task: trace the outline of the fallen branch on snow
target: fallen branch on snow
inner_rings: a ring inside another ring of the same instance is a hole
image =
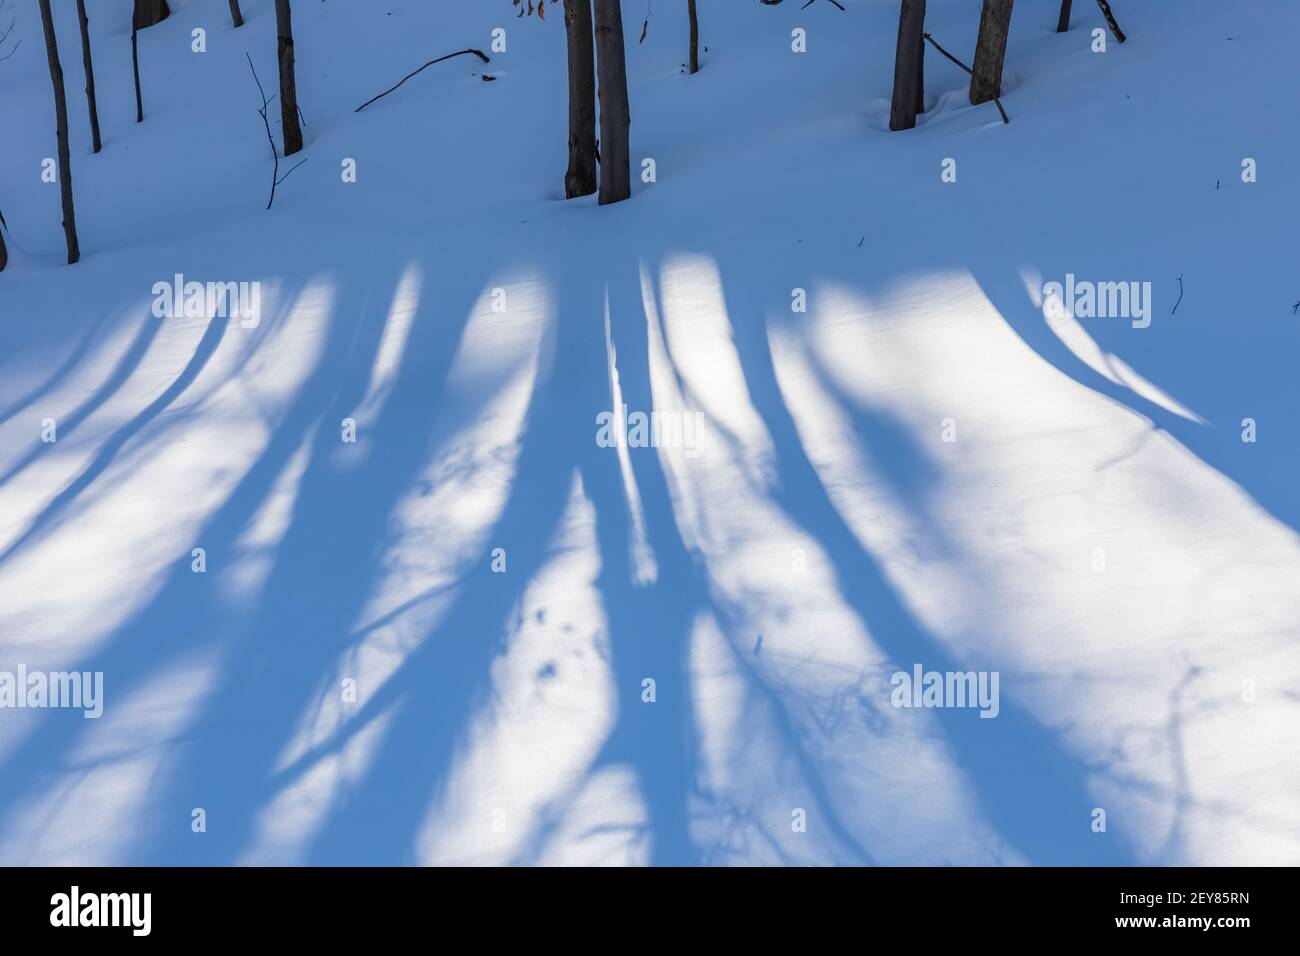
[[[386,95],[396,90],[408,80],[432,65],[457,56],[467,54],[472,54],[478,57],[485,63],[489,63],[490,59],[487,55],[476,49],[471,48],[455,52],[429,61],[417,69],[411,72],[395,85],[362,104],[353,111],[358,113],[367,106]]]
[[[1098,0],[1099,6],[1109,26],[1117,41],[1122,44],[1127,40],[1126,36],[1120,28],[1115,19],[1107,0]]]
[[[970,68],[953,56],[935,41],[931,34],[925,32],[922,37],[948,59],[959,67],[974,79],[977,79]],[[993,91],[989,91],[992,99],[997,107],[1005,124],[1009,124],[1009,118],[1000,101],[999,97]]]

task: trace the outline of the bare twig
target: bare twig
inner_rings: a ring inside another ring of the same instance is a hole
[[[2,46],[13,32],[16,26],[16,17],[11,19],[11,22],[0,36],[0,46]],[[21,43],[20,37],[9,53],[0,57],[0,62],[9,58],[17,50]]]
[[[300,166],[308,160],[304,158],[297,163],[286,172],[284,176],[280,177],[274,185],[278,185],[282,183]]]
[[[16,17],[12,17],[8,26],[0,36],[0,47],[2,47],[12,34],[16,26]],[[6,60],[14,54],[21,44],[21,37],[14,44],[8,53],[0,57],[0,63]],[[0,11],[10,9],[12,5],[8,0],[0,0]]]
[[[247,59],[261,98],[262,104],[258,111],[263,121],[273,157],[273,177],[267,207],[268,211],[273,203],[276,187],[287,179],[289,175],[306,161],[305,158],[296,164],[281,178],[278,173],[279,159],[279,152],[275,145],[268,117],[268,109],[274,98],[267,98],[250,56],[246,53]]]
[[[939,52],[978,82],[984,85],[983,81],[976,77],[970,68],[957,59],[936,42],[930,33],[924,33],[923,38],[927,41]],[[998,95],[992,91],[989,91],[992,99],[997,107],[1005,124],[1009,124],[1009,118],[1001,103]]]
[[[476,49],[470,48],[446,55],[429,61],[417,69],[411,72],[395,85],[362,104],[353,112],[359,112],[370,104],[396,90],[408,80],[432,65],[457,56],[467,54],[472,54],[478,57],[485,63],[489,63],[490,59],[487,55]]]
[[[1176,314],[1177,309],[1181,303],[1184,294],[1183,285],[1183,276],[1181,273],[1178,278],[1180,289],[1180,294],[1178,300],[1172,310],[1171,315]]]
[[[143,110],[138,58],[137,29],[133,23],[131,37],[132,57],[135,95],[137,108],[137,123],[141,123],[143,119]]]

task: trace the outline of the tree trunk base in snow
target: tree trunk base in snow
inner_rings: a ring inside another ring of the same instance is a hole
[[[1061,33],[1068,32],[1070,25],[1070,21],[1072,9],[1072,0],[1062,0],[1057,28],[1056,32]]]
[[[1013,0],[984,0],[980,23],[975,56],[973,63],[969,99],[972,105],[979,105],[1001,96],[1002,75],[1013,5]]]
[[[597,191],[595,57],[591,0],[565,0],[564,8],[567,39],[569,116],[568,165],[565,177],[565,196],[569,199],[592,194]]]
[[[630,197],[630,156],[629,137],[630,115],[626,74],[625,52],[620,0],[595,0],[595,31],[598,60],[598,92],[600,107],[600,171],[599,204],[604,205],[621,201]]]
[[[698,55],[699,45],[699,36],[696,0],[688,0],[688,12],[690,32],[689,55],[689,72],[692,76],[699,71],[699,59]]]
[[[142,94],[141,88],[138,55],[138,46],[137,31],[133,28],[131,36],[132,55],[135,93],[137,109],[137,123],[141,123],[143,119]]]
[[[922,84],[925,5],[925,0],[901,0],[899,30],[897,42],[893,91],[890,116],[890,129],[896,131],[914,128],[916,124],[916,116],[923,106],[923,90],[918,87]]]
[[[303,139],[299,120],[296,91],[295,63],[290,4],[289,0],[276,0],[279,78],[283,146],[283,156],[292,155],[303,148]]]
[[[92,135],[92,151],[97,154],[101,151],[102,145],[98,118],[88,21],[84,0],[77,0],[77,4],[83,55],[83,67],[86,83],[85,91],[87,97],[89,118]]]
[[[57,47],[57,42],[49,0],[39,0],[49,67],[55,102],[58,161],[58,170],[63,218],[62,222],[67,246],[68,264],[77,263],[80,257],[73,202],[67,110],[64,80]]]
[[[168,17],[170,13],[167,0],[134,0],[132,27],[137,30],[146,28],[160,22]]]

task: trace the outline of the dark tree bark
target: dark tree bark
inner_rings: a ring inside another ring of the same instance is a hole
[[[86,84],[85,90],[87,98],[94,153],[101,151],[102,145],[97,110],[88,22],[84,0],[77,0],[84,69]]]
[[[58,54],[57,43],[49,0],[39,0],[48,60],[55,102],[59,171],[64,229],[68,256],[68,264],[75,264],[79,259],[79,246],[76,232],[71,177],[67,110],[63,74]]]
[[[630,196],[630,152],[629,137],[630,115],[626,77],[625,52],[620,0],[595,0],[595,33],[598,56],[598,92],[600,112],[600,180],[599,203],[603,205],[625,200]]]
[[[1115,19],[1107,0],[1098,0],[1098,4],[1109,26],[1117,41],[1121,43],[1126,42],[1126,36],[1120,28]]]
[[[243,25],[244,21],[242,15],[239,4],[239,0],[229,0],[229,4],[232,17],[233,27],[237,28]]]
[[[688,0],[688,10],[690,29],[689,62],[689,71],[692,75],[698,72],[699,68],[698,50],[699,46],[699,38],[697,8],[696,0]]]
[[[596,105],[595,62],[591,0],[565,0],[564,9],[568,51],[569,159],[565,180],[566,199],[589,195],[597,190],[596,155]]]
[[[917,73],[915,97],[915,111],[918,115],[925,112],[924,101],[924,93],[925,85],[924,80],[925,42],[923,36],[918,45],[917,60]]]
[[[1057,29],[1057,33],[1063,33],[1069,31],[1072,6],[1072,0],[1062,0],[1061,5]]]
[[[894,82],[890,118],[890,129],[896,131],[914,128],[919,104],[923,96],[923,91],[917,88],[922,79],[922,58],[925,9],[925,0],[901,0],[899,31],[897,43]]]
[[[984,0],[972,73],[969,97],[971,103],[977,105],[1001,96],[1001,82],[1013,5],[1013,0]]]
[[[137,30],[146,28],[160,22],[168,17],[170,13],[167,0],[134,0],[133,18],[132,25]]]
[[[131,37],[135,95],[137,107],[137,123],[141,123],[143,119],[142,97],[140,79],[138,55],[137,29],[133,26]]]
[[[8,255],[6,245],[4,239],[4,231],[3,227],[0,227],[0,273],[4,270],[8,261]]]
[[[296,97],[296,86],[290,0],[275,0],[277,28],[280,96],[283,145],[283,154],[287,157],[304,148]]]

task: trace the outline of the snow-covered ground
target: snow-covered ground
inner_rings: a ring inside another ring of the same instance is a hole
[[[886,131],[899,3],[701,0],[703,71],[687,76],[685,2],[646,2],[626,2],[634,177],[652,157],[657,178],[616,207],[561,199],[567,135],[561,10],[519,21],[506,0],[297,0],[294,23],[307,158],[265,210],[271,163],[244,51],[275,86],[273,2],[242,0],[247,25],[234,31],[219,0],[171,0],[174,16],[140,34],[146,122],[135,125],[127,1],[89,3],[104,151],[90,155],[74,4],[55,4],[72,128],[72,168],[83,261],[64,266],[57,186],[41,182],[41,160],[55,154],[52,98],[35,3],[16,7],[18,51],[0,64],[0,200],[12,262],[0,276],[0,670],[102,672],[103,716],[66,709],[0,709],[0,863],[1300,864],[1300,361],[1296,2],[1111,0],[1130,42],[1092,52],[1097,6],[1076,1],[1074,29],[1057,36],[1055,1],[1016,4],[1005,81],[1006,126],[992,105],[969,107],[965,74],[929,52],[927,110],[915,131]],[[914,669],[997,674],[998,711],[895,707],[891,675]],[[260,282],[259,319],[153,316],[154,283]],[[1063,317],[1043,288],[1075,281],[1151,283],[1146,319]],[[655,448],[600,445],[600,414],[624,406],[680,428]],[[929,0],[928,30],[969,62],[979,4]],[[439,63],[359,114],[354,108],[432,56],[490,43],[505,28],[506,52]]]

